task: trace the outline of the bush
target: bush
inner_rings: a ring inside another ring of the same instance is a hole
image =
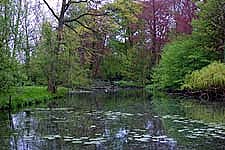
[[[122,56],[120,56],[120,55],[116,53],[108,56],[105,56],[101,64],[101,71],[104,79],[115,80],[121,79],[122,77],[122,72],[121,74],[122,66]]]
[[[195,90],[202,89],[220,88],[225,88],[225,65],[224,63],[214,62],[209,65],[205,67],[200,70],[193,71],[191,75],[187,75],[185,79],[185,83],[182,87],[182,88]]]
[[[142,84],[137,82],[129,81],[119,80],[121,81],[115,81],[114,84],[118,85],[120,87],[140,87],[140,88],[144,86]]]
[[[129,81],[133,81],[143,86],[149,83],[150,75],[149,77],[151,66],[150,61],[151,63],[151,54],[147,51],[137,46],[136,46],[133,48],[129,49],[129,53],[123,58],[123,71],[122,69],[123,80]]]
[[[9,102],[9,97],[12,96],[12,108],[16,108],[19,106],[24,106],[30,103],[31,104],[33,104],[43,102],[46,100],[48,100],[59,97],[65,96],[65,95],[68,91],[68,89],[61,87],[58,88],[57,93],[53,94],[48,92],[47,89],[47,87],[31,86],[24,86],[22,87],[13,87],[6,93],[1,93],[0,91],[0,109],[8,108]]]
[[[163,51],[161,60],[159,64],[156,68],[154,68],[152,77],[153,79],[153,88],[156,89],[178,89],[183,85],[184,81],[185,75],[190,74],[192,71],[200,69],[205,66],[209,64],[213,60],[217,59],[217,55],[213,52],[201,47],[198,42],[190,37],[187,38],[178,40],[172,43],[167,44],[164,48]]]

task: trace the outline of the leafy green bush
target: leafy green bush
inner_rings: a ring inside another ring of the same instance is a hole
[[[122,69],[123,80],[129,81],[133,81],[143,86],[144,85],[145,85],[149,82],[151,66],[150,61],[151,63],[151,56],[149,52],[137,46],[135,46],[135,47],[128,50],[130,52],[126,54],[128,55],[124,55],[123,62],[123,71]]]
[[[191,75],[187,75],[185,79],[185,82],[182,88],[189,89],[197,90],[198,89],[202,89],[219,88],[224,88],[225,86],[225,65],[224,63],[214,62],[209,65],[205,67],[200,70],[193,71]]]
[[[0,92],[5,92],[7,93],[9,89],[13,86],[17,86],[23,84],[23,83],[27,78],[27,76],[25,74],[21,64],[18,63],[17,60],[16,60],[12,58],[7,57],[9,56],[5,56],[1,55],[0,58]]]
[[[25,86],[21,87],[11,87],[7,93],[1,93],[0,91],[0,109],[3,108],[7,108],[8,106],[9,101],[9,97],[12,96],[12,107],[15,108],[18,106],[23,106],[29,103],[32,104],[34,104],[38,102],[44,102],[42,101],[53,99],[53,98],[65,96],[65,95],[68,91],[68,89],[61,87],[58,88],[57,93],[53,94],[48,92],[47,89],[47,87],[39,86]]]
[[[105,56],[105,57],[102,62],[101,65],[101,71],[103,75],[103,77],[104,79],[115,80],[121,79],[122,75],[121,71],[122,69],[122,58],[119,54],[115,53],[116,54],[113,54],[109,56]]]
[[[142,84],[137,82],[129,81],[119,80],[121,81],[115,81],[114,84],[118,85],[120,87],[143,87],[143,85]]]
[[[198,19],[197,19],[192,22],[193,28],[193,36],[196,36],[203,46],[205,46],[209,47],[214,50],[216,50],[220,52],[221,56],[223,56],[224,51],[225,31],[224,33],[225,21],[225,0],[207,0],[207,1],[203,3],[199,3],[199,7],[201,11],[200,11],[198,15]]]
[[[113,50],[112,54],[108,55],[109,56],[104,57],[103,61],[101,65],[101,71],[104,79],[115,80],[119,80],[132,81],[137,84],[142,86],[149,82],[149,77],[151,66],[150,61],[151,63],[151,54],[142,47],[137,46],[139,45],[134,45],[133,47],[129,47],[119,42],[114,41],[110,43]]]
[[[159,65],[154,68],[152,77],[153,79],[153,87],[151,88],[158,89],[179,89],[184,82],[185,75],[190,73],[195,70],[200,69],[205,66],[207,65],[213,60],[217,59],[217,55],[213,52],[201,47],[198,42],[190,37],[187,38],[178,40],[172,43],[167,44],[163,50],[161,61],[160,61]]]

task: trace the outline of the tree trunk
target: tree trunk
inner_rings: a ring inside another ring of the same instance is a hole
[[[52,93],[56,93],[57,92],[56,83],[55,85],[55,80],[54,80],[50,78],[48,80],[48,91]]]
[[[64,24],[64,20],[66,9],[66,0],[63,0],[62,3],[61,11],[60,12],[60,16],[58,20],[57,37],[57,43],[52,56],[53,58],[53,60],[51,64],[50,72],[50,76],[48,80],[48,91],[52,93],[56,93],[57,91],[57,65],[59,52],[61,51],[61,46],[63,42],[63,32]]]

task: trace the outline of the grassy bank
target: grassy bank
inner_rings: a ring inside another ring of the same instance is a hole
[[[23,87],[16,87],[9,90],[9,92],[5,93],[0,93],[0,109],[8,109],[9,107],[10,95],[11,97],[11,107],[13,108],[17,108],[29,105],[37,104],[57,97],[61,97],[65,95],[67,91],[67,89],[62,87],[58,88],[58,92],[56,94],[52,94],[48,92],[46,87],[30,86],[25,86]]]

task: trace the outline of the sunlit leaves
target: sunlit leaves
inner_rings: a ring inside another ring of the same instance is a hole
[[[191,73],[193,74],[186,76],[185,83],[182,87],[184,88],[191,89],[200,89],[217,88],[224,88],[225,86],[225,66],[223,63],[215,62],[205,67],[200,70],[197,70]]]
[[[193,39],[189,38],[184,38],[186,39],[176,41],[167,45],[164,49],[164,51],[162,55],[162,58],[159,64],[155,69],[153,75],[153,82],[156,88],[166,89],[170,88],[179,89],[180,87],[184,82],[184,80],[185,76],[195,70],[200,69],[205,66],[209,64],[212,60],[216,59],[215,54],[206,50],[202,48],[198,42]]]

